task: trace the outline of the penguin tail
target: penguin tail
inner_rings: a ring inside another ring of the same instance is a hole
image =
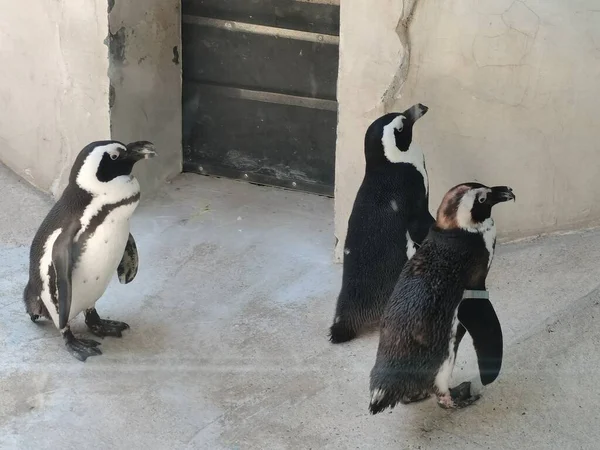
[[[336,321],[330,328],[329,339],[333,344],[337,344],[347,342],[353,340],[357,334],[354,328],[350,326],[351,325],[344,321]]]
[[[370,413],[374,415],[379,413],[383,411],[388,407],[392,409],[395,407],[398,402],[395,395],[389,390],[384,388],[376,388],[371,390],[371,398],[369,408]]]
[[[46,308],[41,299],[32,292],[30,283],[29,281],[24,290],[23,295],[23,300],[25,305],[26,311],[29,315],[31,320],[35,323],[40,317],[51,318]]]
[[[375,365],[371,372],[370,381],[370,389],[371,397],[369,407],[371,414],[376,414],[381,412],[388,408],[393,409],[398,403],[405,405],[421,402],[430,398],[432,390],[428,388],[427,379],[415,373],[415,368],[406,367],[404,364],[400,365],[393,365],[383,360],[379,360]]]
[[[401,376],[395,368],[388,365],[385,361],[378,358],[371,372],[370,379],[370,389],[371,397],[369,407],[371,414],[377,414],[389,407],[391,409],[395,407],[402,395],[398,395],[402,393]]]

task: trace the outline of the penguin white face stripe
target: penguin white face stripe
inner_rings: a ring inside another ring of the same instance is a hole
[[[115,143],[111,143],[106,145],[96,147],[86,158],[79,171],[76,178],[77,184],[83,189],[93,195],[107,194],[112,191],[119,191],[118,183],[113,183],[117,180],[123,183],[124,179],[129,178],[129,176],[122,176],[108,182],[103,182],[97,179],[97,174],[100,163],[105,153],[118,156],[119,152],[126,151],[126,147],[121,144]]]
[[[402,151],[397,148],[395,134],[395,130],[399,131],[403,131],[403,122],[406,118],[404,116],[400,115],[383,127],[382,143],[385,156],[389,161],[393,163],[406,162]]]
[[[413,165],[419,171],[423,177],[426,195],[428,192],[428,175],[425,166],[423,151],[412,141],[407,151],[401,151],[396,144],[395,130],[401,131],[403,128],[403,122],[406,118],[401,115],[393,120],[387,125],[383,129],[382,143],[385,156],[391,163],[405,163]]]
[[[480,232],[488,227],[485,221],[478,223],[473,223],[471,210],[472,211],[474,203],[478,197],[484,196],[492,192],[490,188],[479,188],[477,189],[471,189],[464,194],[461,199],[457,210],[456,217],[457,225],[462,229],[472,232]]]
[[[469,232],[481,234],[484,240],[486,248],[489,254],[488,269],[491,265],[494,253],[494,248],[496,240],[496,229],[494,220],[490,217],[481,222],[474,222],[472,216],[472,211],[475,201],[483,198],[485,202],[485,197],[493,191],[489,188],[483,187],[482,188],[472,189],[464,193],[460,201],[456,214],[456,222],[459,228]]]
[[[55,269],[52,263],[52,256],[54,244],[62,232],[62,228],[59,228],[52,233],[45,242],[43,249],[43,254],[40,260],[39,267],[42,284],[42,288],[40,296],[42,301],[56,326],[58,326],[58,313],[57,308],[52,299],[52,294],[50,291],[50,270],[54,271]],[[58,298],[58,293],[54,292],[56,298]]]
[[[472,219],[471,210],[478,193],[488,193],[492,190],[485,188],[479,188],[467,192],[462,198],[457,211],[457,222],[460,228],[472,233],[478,233],[482,235],[485,245],[489,255],[488,264],[488,270],[491,265],[494,254],[494,249],[496,238],[496,228],[493,218],[490,217],[482,222],[474,223]]]

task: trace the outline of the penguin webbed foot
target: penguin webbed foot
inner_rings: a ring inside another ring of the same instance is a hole
[[[77,339],[68,328],[63,334],[63,336],[67,350],[77,359],[83,362],[85,362],[88,357],[100,355],[102,354],[101,350],[97,348],[100,344],[99,342],[89,339]]]
[[[453,388],[450,388],[449,393],[438,396],[438,405],[445,409],[460,409],[471,405],[481,398],[481,394],[471,395],[471,382],[466,381]]]
[[[431,395],[428,391],[423,391],[419,393],[411,396],[405,397],[403,397],[400,401],[401,404],[407,405],[413,403],[419,403],[429,399]]]
[[[88,325],[89,329],[95,335],[99,337],[104,337],[108,336],[113,337],[122,337],[122,332],[125,330],[130,328],[128,324],[123,322],[101,319],[100,318],[100,322],[92,325]]]
[[[111,320],[101,319],[95,309],[92,309],[85,312],[85,322],[92,333],[99,337],[104,337],[108,336],[115,337],[122,337],[122,332],[130,327],[127,323]]]

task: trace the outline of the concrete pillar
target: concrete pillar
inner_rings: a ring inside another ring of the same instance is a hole
[[[112,138],[126,142],[145,139],[151,141],[157,146],[158,157],[137,166],[133,169],[145,193],[151,193],[166,180],[180,173],[182,166],[181,79],[181,23],[180,0],[145,0],[141,2],[126,0],[116,0],[109,13],[110,67],[109,71],[111,87],[110,120]]]
[[[71,163],[82,147],[91,141],[110,137],[108,100],[109,86],[107,75],[108,65],[108,51],[103,42],[107,33],[107,6],[105,0],[95,0],[83,2],[41,0],[27,3],[0,0],[0,73],[0,160],[29,182],[40,189],[58,195],[66,184]]]

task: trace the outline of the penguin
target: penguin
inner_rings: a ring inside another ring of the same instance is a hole
[[[131,174],[135,162],[156,156],[154,145],[147,141],[134,142],[127,145],[117,141],[107,140],[90,143],[80,151],[71,169],[68,185],[41,224],[30,247],[29,279],[23,294],[26,311],[34,323],[41,317],[51,319],[62,335],[67,350],[80,361],[85,361],[88,357],[102,354],[97,341],[75,337],[70,329],[69,322],[83,311],[86,324],[92,333],[100,337],[108,336],[121,337],[122,331],[130,327],[127,323],[101,319],[95,307],[96,302],[103,294],[116,270],[120,283],[127,284],[134,279],[138,270],[138,255],[136,243],[130,232],[130,219],[140,200],[140,186],[138,180]]]
[[[472,393],[471,382],[464,382],[454,388],[449,386],[458,345],[457,332],[461,319],[466,321],[461,325],[472,334],[475,347],[479,349],[478,357],[485,359],[484,367],[499,368],[494,362],[502,355],[492,353],[497,350],[497,319],[493,310],[490,324],[485,323],[489,315],[483,314],[477,323],[469,306],[462,310],[462,302],[466,295],[469,302],[490,301],[477,298],[477,293],[485,292],[485,281],[494,255],[496,236],[496,229],[491,213],[493,205],[517,199],[511,188],[506,186],[488,187],[478,183],[464,183],[451,188],[444,197],[438,209],[436,220],[422,245],[404,267],[381,319],[380,338],[375,364],[370,373],[370,412],[375,415],[388,407],[393,408],[398,402],[405,404],[424,400],[435,394],[439,406],[448,409],[463,408],[475,402],[481,395]],[[485,373],[483,378],[492,382],[497,374]],[[485,306],[478,310],[489,313]],[[492,344],[484,344],[489,338]]]
[[[372,122],[365,133],[364,150],[366,163],[364,178],[356,196],[348,223],[347,235],[344,247],[342,285],[338,296],[334,319],[329,331],[329,340],[335,344],[353,340],[365,326],[378,323],[385,305],[406,262],[426,236],[434,220],[428,209],[429,182],[423,152],[413,141],[413,127],[416,121],[428,112],[428,107],[422,104],[415,104],[402,113],[389,113]]]

